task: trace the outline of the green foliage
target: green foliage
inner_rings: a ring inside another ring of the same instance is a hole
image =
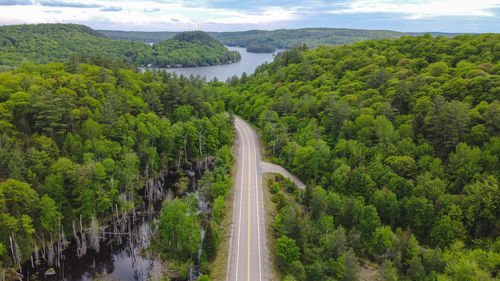
[[[68,64],[53,63],[39,66],[26,64],[11,72],[0,73],[0,87],[5,94],[0,101],[0,107],[6,111],[0,117],[0,123],[11,124],[7,130],[2,130],[0,137],[0,215],[0,244],[10,245],[9,236],[14,237],[19,245],[23,259],[28,258],[36,245],[43,245],[50,236],[56,239],[62,229],[71,237],[72,222],[82,217],[84,228],[93,216],[99,219],[108,218],[113,214],[112,209],[127,211],[134,207],[138,209],[143,202],[138,192],[143,186],[145,178],[153,178],[161,171],[214,155],[220,155],[217,167],[222,189],[218,192],[225,195],[231,183],[228,173],[231,162],[230,150],[221,148],[230,144],[232,140],[232,122],[222,106],[217,113],[211,110],[216,98],[214,93],[208,90],[211,86],[199,79],[176,78],[169,74],[154,71],[148,76],[114,65],[113,70],[93,64],[73,64],[76,73],[68,72]],[[173,110],[188,105],[196,114],[180,120],[173,120]],[[144,92],[155,96],[154,104],[146,104]],[[13,265],[8,252],[0,258],[8,266]],[[220,208],[224,206],[224,198],[219,203],[219,222],[222,216]]]
[[[465,225],[467,226],[469,233],[472,237],[477,238],[481,236],[481,233],[490,232],[490,228],[498,219],[500,208],[499,202],[500,198],[498,183],[495,177],[490,176],[482,178],[475,182],[466,186],[464,189],[464,199],[463,204],[464,216],[466,219]]]
[[[62,217],[60,212],[58,211],[54,200],[45,194],[41,199],[40,204],[41,213],[42,213],[40,220],[43,228],[48,232],[52,232],[57,231],[57,228]]]
[[[184,32],[178,33],[171,39],[158,42],[153,45],[153,64],[160,67],[183,66],[194,66],[211,65],[237,61],[241,58],[238,52],[234,51],[228,51],[227,48],[206,33],[199,31],[193,31],[191,32]]]
[[[276,241],[277,247],[277,255],[280,257],[284,264],[287,268],[291,266],[293,262],[299,260],[300,256],[300,250],[297,246],[295,240],[286,236],[282,236]]]
[[[212,212],[212,217],[213,221],[217,224],[220,224],[222,221],[223,213],[223,209],[224,209],[226,204],[225,199],[223,196],[218,196],[214,201]]]
[[[203,281],[211,281],[210,277],[207,275],[203,275],[201,276],[196,280]]]
[[[122,61],[132,63],[136,62],[143,64],[147,62],[145,56],[151,56],[151,47],[144,43],[113,40],[107,38],[98,32],[86,26],[73,24],[38,24],[36,25],[19,25],[3,26],[0,29],[0,44],[2,48],[0,59],[2,65],[18,65],[24,61],[30,61],[36,63],[47,63],[55,61],[64,61],[72,55],[76,55],[75,59],[78,61],[79,54],[92,56],[97,62],[101,62],[111,59],[118,59]]]
[[[66,69],[73,74],[78,71],[77,67],[78,62],[89,61],[95,64],[110,66],[113,60],[117,60],[130,64],[146,65],[151,64],[160,67],[181,65],[186,66],[195,66],[219,64],[237,61],[240,59],[240,54],[234,51],[230,51],[217,41],[204,32],[198,31],[178,33],[173,38],[155,43],[152,47],[145,43],[110,39],[98,32],[86,26],[73,24],[38,24],[34,25],[21,25],[1,26],[0,31],[0,44],[1,48],[0,65],[9,66],[18,66],[24,61],[29,61],[35,63],[48,63],[56,61],[65,61],[70,58],[66,65]],[[45,114],[41,114],[40,126],[57,116],[57,110],[63,110],[60,99],[52,97],[54,103],[47,105],[52,117],[44,118]],[[44,93],[40,98],[50,98],[51,93]]]
[[[169,31],[161,32],[148,32],[128,31],[106,30],[97,30],[98,32],[103,34],[108,37],[113,39],[122,40],[137,41],[144,42],[155,43],[162,40],[171,39],[177,32],[167,32]]]
[[[447,264],[443,274],[440,274],[438,278],[442,280],[495,280],[497,279],[490,274],[493,272],[497,272],[500,261],[499,253],[487,252],[480,249],[474,250],[470,250],[464,249],[463,243],[459,242],[453,244],[450,251],[445,254],[444,258]]]
[[[198,223],[195,215],[189,212],[187,204],[177,198],[172,202],[165,201],[163,205],[162,211],[158,225],[160,236],[162,240],[162,248],[164,252],[170,255],[174,255],[176,259],[184,261],[192,257],[196,256],[201,238],[201,229]]]
[[[254,42],[249,45],[248,45],[246,49],[248,52],[257,53],[273,53],[275,50],[276,52],[276,47],[275,47],[272,45],[264,43],[260,43]]]
[[[382,256],[388,254],[392,254],[396,250],[398,241],[396,235],[392,231],[392,229],[388,226],[383,226],[378,228],[374,231],[372,236],[373,254],[377,256]]]
[[[208,261],[212,261],[215,257],[217,252],[217,239],[215,231],[211,223],[209,222],[206,228],[205,233],[204,240],[203,238],[202,248],[206,256]]]
[[[275,48],[290,49],[295,46],[305,43],[310,47],[315,47],[328,44],[341,45],[369,39],[396,38],[407,34],[402,32],[347,29],[315,28],[306,28],[304,29],[286,29],[271,31],[257,30],[238,32],[210,32],[209,34],[225,44],[232,46],[239,46],[246,47],[249,52],[254,52],[250,47],[257,46],[260,48],[256,51],[263,51],[265,46],[265,52],[272,52]],[[175,34],[174,32],[139,32],[127,31],[99,30],[99,32],[111,38],[115,39],[148,42],[154,43],[163,40],[172,38]]]
[[[209,32],[209,34],[226,45],[247,47],[247,51],[252,52],[273,52],[276,48],[283,49],[289,49],[304,44],[311,48],[323,45],[343,45],[371,39],[396,38],[407,35],[422,35],[422,33],[408,33],[385,30],[338,29],[336,28],[304,28],[300,29],[283,29],[270,31],[258,30],[231,32]],[[114,39],[156,43],[159,41],[169,39],[175,36],[176,32],[146,32],[103,30],[97,30],[103,34]],[[458,34],[450,33],[438,33],[432,33],[433,36],[443,36],[452,37]],[[432,68],[442,69],[439,64]]]
[[[500,123],[498,34],[462,35],[453,38],[425,36],[406,36],[393,40],[370,40],[345,46],[323,46],[311,51],[304,45],[282,53],[271,63],[259,67],[254,74],[226,83],[206,83],[199,79],[175,78],[165,72],[147,71],[143,76],[86,50],[98,48],[103,56],[133,63],[174,64],[192,65],[222,63],[236,57],[206,34],[198,32],[180,34],[151,48],[147,44],[110,40],[85,27],[74,25],[27,25],[0,28],[1,65],[17,65],[24,60],[44,63],[69,57],[68,62],[37,66],[24,64],[12,72],[0,73],[0,223],[0,245],[8,245],[9,236],[15,235],[24,258],[33,250],[35,232],[46,234],[57,231],[60,225],[69,230],[71,221],[81,215],[86,221],[92,216],[104,217],[110,215],[111,205],[125,210],[141,202],[123,200],[122,194],[135,193],[141,186],[143,177],[153,177],[159,171],[216,154],[213,171],[207,172],[198,183],[213,212],[208,218],[211,233],[204,242],[205,257],[213,257],[230,180],[232,127],[230,118],[224,114],[225,106],[260,127],[263,140],[273,159],[298,175],[309,187],[303,192],[280,182],[272,198],[277,206],[274,228],[278,241],[276,250],[291,280],[357,280],[359,271],[358,257],[381,265],[381,278],[388,280],[495,280],[500,264],[495,240],[498,236],[500,160]],[[193,261],[200,242],[200,216],[195,215],[196,201],[188,198],[164,203],[159,225],[164,257],[174,255],[184,262],[181,275],[187,275],[187,264]],[[289,34],[298,33],[297,40],[309,36],[310,45],[325,43],[332,38],[324,35],[341,30],[305,29],[301,30],[218,34],[227,45],[234,39],[239,45],[264,44],[277,47],[275,39],[296,46]],[[349,35],[349,40],[371,35],[359,30]],[[177,184],[179,195],[188,190],[185,179]],[[380,32],[377,36],[401,36]],[[52,34],[61,34],[60,40],[55,40]],[[10,262],[3,251],[2,261]],[[83,56],[70,56],[75,50]]]
[[[306,280],[335,278],[356,279],[346,266],[340,272],[333,264],[346,264],[346,248],[352,248],[355,255],[380,265],[385,279],[418,280],[448,280],[476,280],[454,278],[459,266],[447,269],[452,263],[445,257],[457,251],[452,246],[459,242],[465,244],[463,252],[479,249],[485,252],[498,235],[500,160],[498,86],[500,82],[500,74],[495,68],[500,62],[494,50],[500,38],[498,34],[459,35],[453,38],[425,36],[406,36],[393,40],[370,40],[340,47],[322,46],[312,50],[302,47],[287,51],[276,57],[273,63],[261,66],[243,82],[217,86],[218,93],[234,112],[256,124],[262,130],[262,139],[273,161],[283,165],[308,184],[307,190],[284,194],[284,189],[273,189],[277,212],[273,226],[277,237],[285,235],[293,239],[300,250],[300,262],[305,269]],[[495,276],[497,270],[477,267],[471,255],[463,254],[463,264],[472,272]]]
[[[396,38],[404,35],[404,33],[389,31],[378,31],[351,29],[312,28],[306,28],[302,29],[285,29],[270,31],[256,30],[240,32],[230,32],[212,33],[213,36],[225,44],[232,46],[240,46],[249,48],[248,51],[252,51],[253,46],[265,46],[267,51],[272,47],[282,49],[290,49],[295,46],[299,45],[306,44],[310,47],[315,47],[328,44],[337,45],[341,45],[369,39]],[[260,51],[262,47],[257,50]]]
[[[396,271],[391,261],[389,260],[385,260],[382,265],[382,267],[379,273],[379,280],[382,281],[397,281],[398,279]]]
[[[353,250],[351,249],[350,249],[344,254],[343,259],[344,274],[342,280],[347,281],[351,281],[358,280],[359,268],[359,264]]]
[[[37,193],[32,189],[30,188],[29,184],[12,179],[8,179],[0,184],[0,195],[2,211],[10,214],[15,217],[20,218],[24,214],[31,214],[34,212],[38,197]]]

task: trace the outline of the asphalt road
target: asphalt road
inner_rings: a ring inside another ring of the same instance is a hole
[[[232,226],[226,280],[231,281],[256,281],[271,280],[268,267],[270,263],[267,247],[265,227],[264,212],[259,146],[258,138],[253,130],[247,123],[237,117],[235,123],[238,148],[237,161],[237,165],[238,169],[235,181],[235,191],[233,213],[233,222]]]

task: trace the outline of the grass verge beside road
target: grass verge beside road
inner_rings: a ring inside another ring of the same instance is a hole
[[[232,214],[233,214],[234,196],[235,191],[234,186],[234,179],[236,178],[237,170],[237,163],[235,155],[237,155],[237,146],[234,142],[231,150],[233,157],[231,176],[233,183],[232,187],[229,190],[228,194],[225,199],[226,205],[224,209],[224,213],[223,218],[221,225],[220,236],[218,245],[216,258],[209,265],[210,279],[215,280],[222,281],[226,279],[228,257],[231,238]]]
[[[282,275],[278,268],[278,263],[279,261],[275,250],[277,237],[273,227],[275,216],[277,215],[276,210],[276,204],[271,201],[271,194],[268,187],[267,183],[271,178],[274,182],[275,174],[262,174],[262,186],[264,198],[264,206],[266,217],[265,215],[266,233],[268,244],[269,256],[271,263],[270,268],[273,278],[272,280],[282,280]]]

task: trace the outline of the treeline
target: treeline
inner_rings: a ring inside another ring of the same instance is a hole
[[[312,50],[302,47],[285,52],[272,63],[259,67],[253,75],[218,88],[219,94],[234,112],[255,123],[262,131],[262,138],[268,148],[270,158],[294,172],[308,185],[306,191],[285,191],[286,184],[271,185],[277,207],[274,223],[277,240],[275,251],[280,258],[280,265],[286,280],[356,280],[361,277],[388,280],[497,280],[500,267],[500,242],[498,238],[500,218],[500,91],[500,34],[484,34],[475,36],[463,35],[452,38],[426,36],[366,41],[338,47],[325,46]]]
[[[251,44],[245,49],[249,52],[258,53],[272,53],[277,50],[275,49],[277,48],[272,45],[267,43],[255,43],[255,42]]]
[[[305,28],[303,29],[284,29],[268,31],[264,30],[256,30],[232,32],[207,32],[212,36],[221,42],[226,45],[246,47],[248,52],[272,52],[277,49],[288,49],[305,44],[311,48],[317,47],[321,45],[342,45],[370,39],[398,38],[407,35],[424,35],[421,33],[408,33],[385,30],[340,29],[328,28]],[[148,42],[153,43],[172,38],[176,32],[137,32],[100,30],[98,31],[114,39]],[[442,33],[434,32],[430,35],[437,36],[441,35],[451,37],[458,35],[454,33]]]
[[[86,26],[73,24],[38,24],[34,25],[13,25],[0,27],[0,70],[10,70],[26,61],[38,64],[44,64],[57,61],[63,62],[73,55],[88,57],[94,55],[133,64],[146,65],[151,64],[155,66],[162,67],[169,65],[197,66],[226,63],[230,61],[236,61],[240,59],[239,53],[230,51],[214,39],[199,41],[167,40],[157,43],[153,47],[146,43],[109,39],[102,34]],[[210,36],[201,32],[193,32],[199,36],[208,37]]]
[[[96,30],[100,33],[112,39],[122,40],[137,41],[142,42],[155,43],[163,40],[170,39],[177,33],[175,32],[164,31],[160,32],[152,32],[130,31],[104,30]]]
[[[296,46],[301,46],[305,44],[309,47],[313,48],[322,45],[342,45],[370,39],[397,38],[406,34],[404,33],[385,30],[338,29],[323,28],[306,28],[302,29],[284,29],[269,31],[259,30],[255,30],[240,32],[229,32],[213,33],[212,35],[223,43],[230,46],[252,47],[257,45],[261,45],[282,49],[290,49]]]
[[[24,64],[11,72],[0,73],[0,226],[0,268],[19,266],[21,262],[28,260],[33,251],[59,239],[60,232],[72,237],[73,224],[81,219],[84,226],[101,219],[107,219],[116,212],[122,213],[139,208],[143,202],[138,192],[146,180],[155,177],[159,172],[214,155],[220,161],[227,164],[227,147],[233,141],[232,121],[225,112],[224,103],[216,100],[215,92],[200,78],[178,78],[165,72],[160,73],[147,71],[143,74],[113,65],[108,68],[96,64],[77,63],[73,60],[66,63],[55,63],[44,65]],[[178,190],[181,196],[187,189]]]

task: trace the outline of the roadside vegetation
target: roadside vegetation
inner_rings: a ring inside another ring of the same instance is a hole
[[[230,183],[229,176],[231,157],[228,147],[233,139],[232,121],[225,111],[224,104],[217,100],[207,83],[198,78],[178,78],[167,73],[146,72],[141,74],[114,64],[100,65],[101,59],[82,62],[53,63],[45,65],[24,64],[11,72],[0,73],[0,226],[0,268],[12,267],[17,268],[37,250],[46,247],[51,251],[54,242],[72,236],[77,224],[77,230],[99,229],[98,222],[117,214],[139,209],[144,202],[140,192],[147,180],[168,169],[179,171],[180,166],[215,155],[213,171],[206,172],[199,183],[208,204],[204,213],[208,218],[202,220],[186,212],[192,207],[180,198],[170,203],[165,203],[159,225],[161,239],[177,241],[168,236],[169,225],[164,218],[178,215],[177,227],[187,232],[213,228],[206,233],[213,240],[204,244],[205,261],[213,258],[220,221],[220,209]],[[175,247],[165,243],[160,250],[166,254],[176,253],[176,260],[184,261],[199,249],[200,236],[190,235],[189,241],[179,240]],[[180,175],[181,181],[175,185],[176,196],[181,197],[187,192],[187,177]],[[88,247],[98,249],[98,241],[88,242]],[[175,239],[185,239],[183,235]]]
[[[197,183],[199,190],[199,198],[193,193],[171,200],[165,199],[158,223],[158,232],[149,250],[153,256],[159,255],[163,261],[168,261],[160,274],[173,279],[188,280],[195,267],[199,267],[199,275],[202,280],[208,281],[212,271],[211,263],[216,259],[221,239],[221,235],[226,229],[222,223],[226,215],[226,198],[232,185],[231,177],[232,155],[228,146],[224,146],[215,153],[215,159],[212,169],[207,169]]]
[[[358,280],[361,268],[375,268],[380,280],[497,280],[500,263],[499,215],[500,143],[500,35],[496,34],[458,36],[454,38],[425,36],[359,42],[348,46],[325,46],[310,50],[304,47],[295,48],[278,56],[273,63],[262,66],[244,81],[234,79],[217,90],[233,111],[258,126],[271,157],[297,175],[308,185],[305,191],[294,191],[276,200],[279,212],[275,220],[275,229],[278,239],[274,250],[280,258],[285,280]]]

